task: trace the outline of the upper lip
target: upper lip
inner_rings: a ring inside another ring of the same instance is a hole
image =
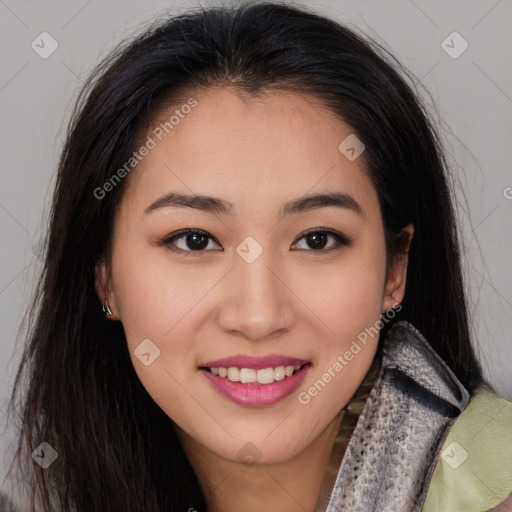
[[[241,354],[205,362],[199,366],[211,368],[222,367],[228,368],[232,367],[258,369],[267,368],[274,368],[280,366],[293,366],[306,364],[310,362],[296,357],[274,354],[262,356],[245,355]]]

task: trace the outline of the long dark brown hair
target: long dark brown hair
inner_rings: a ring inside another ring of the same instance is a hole
[[[137,377],[128,352],[122,324],[104,318],[94,284],[95,264],[109,255],[115,210],[126,186],[127,178],[101,200],[94,193],[129,159],[144,128],[162,108],[187,89],[226,85],[252,95],[271,89],[305,92],[324,101],[327,106],[350,126],[365,145],[366,168],[378,194],[385,230],[388,261],[401,251],[400,229],[411,222],[416,228],[410,249],[406,293],[398,319],[408,320],[420,330],[468,390],[473,391],[483,378],[471,344],[450,178],[442,147],[425,106],[408,82],[409,74],[378,44],[336,22],[307,10],[278,3],[264,3],[230,7],[199,9],[155,23],[140,36],[119,46],[94,72],[87,81],[74,110],[61,157],[51,211],[43,271],[29,312],[30,326],[8,409],[21,428],[14,464],[30,491],[32,510],[57,511],[132,511],[157,512],[206,510],[205,499],[196,476],[172,428],[172,421],[152,400]],[[58,459],[46,470],[34,463],[30,453],[44,441],[57,451]]]

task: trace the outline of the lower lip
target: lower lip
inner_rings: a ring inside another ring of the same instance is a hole
[[[261,407],[276,404],[294,392],[300,385],[311,367],[309,363],[291,376],[275,382],[271,384],[245,384],[238,382],[233,382],[226,378],[220,377],[213,374],[209,370],[199,369],[205,376],[216,390],[238,404],[254,407]]]

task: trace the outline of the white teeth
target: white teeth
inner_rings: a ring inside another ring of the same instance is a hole
[[[232,381],[235,382],[239,382],[240,380],[240,371],[238,368],[234,367],[229,367],[227,370],[227,378]]]
[[[261,369],[257,370],[257,382],[261,384],[268,384],[273,382],[274,380],[274,370],[271,368],[264,368],[266,369]]]
[[[256,381],[256,370],[254,369],[242,368],[239,374],[241,383],[251,383]]]
[[[261,369],[257,369],[230,367],[214,367],[210,368],[211,373],[230,380],[233,382],[249,383],[268,384],[282,380],[286,377],[292,376],[294,372],[300,369],[302,365],[291,365],[287,366],[280,366],[273,368],[270,367]]]
[[[289,377],[294,373],[294,366],[286,366],[285,369],[285,374],[288,378]]]
[[[283,380],[285,377],[285,367],[283,366],[279,366],[274,369],[274,379],[277,381]]]

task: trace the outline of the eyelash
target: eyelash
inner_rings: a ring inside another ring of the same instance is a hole
[[[201,230],[193,229],[184,229],[165,238],[160,242],[173,252],[183,253],[186,256],[198,255],[208,251],[204,250],[195,251],[182,249],[173,247],[172,243],[177,240],[186,236],[195,234],[206,237],[214,241],[219,245],[217,241],[206,232]],[[320,228],[314,228],[303,233],[294,245],[301,240],[311,234],[324,234],[331,235],[336,241],[336,246],[326,249],[301,249],[309,252],[320,253],[324,253],[339,249],[345,246],[349,246],[352,242],[348,237],[330,229]]]

